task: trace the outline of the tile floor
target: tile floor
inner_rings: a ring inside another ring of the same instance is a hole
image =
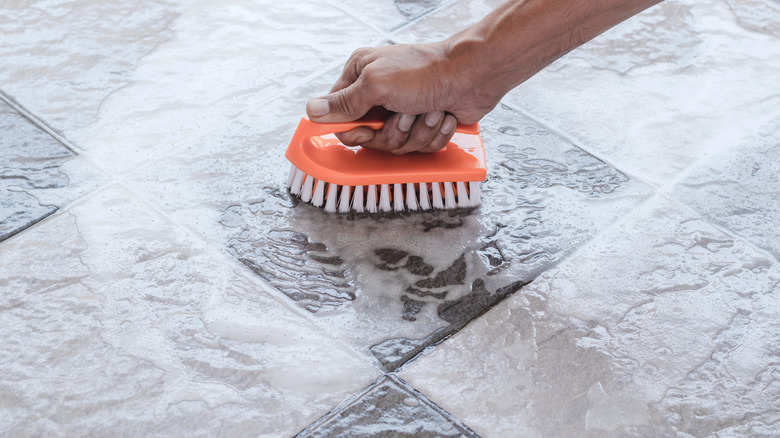
[[[514,91],[481,124],[490,166],[482,207],[476,210],[381,216],[331,216],[293,200],[283,187],[288,168],[282,155],[307,99],[327,92],[350,52],[360,46],[436,40],[484,16],[498,0],[331,0],[323,2],[50,0],[0,3],[0,326],[7,332],[0,342],[0,435],[5,436],[402,436],[562,437],[581,436],[780,436],[780,74],[780,2],[773,0],[668,1],[615,28],[558,61]]]

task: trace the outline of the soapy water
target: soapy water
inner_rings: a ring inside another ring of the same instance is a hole
[[[491,146],[488,155],[488,178],[482,185],[483,205],[478,208],[407,212],[330,214],[299,200],[280,185],[264,187],[255,202],[228,207],[222,214],[221,224],[234,231],[227,244],[229,253],[308,312],[339,326],[355,343],[369,351],[388,372],[399,367],[429,345],[439,342],[532,280],[593,235],[602,224],[615,218],[587,205],[589,200],[597,204],[606,198],[623,199],[626,185],[635,196],[642,196],[624,174],[526,119],[522,130],[516,127],[523,117],[504,106],[483,121],[483,141]],[[285,169],[283,160],[274,168]]]

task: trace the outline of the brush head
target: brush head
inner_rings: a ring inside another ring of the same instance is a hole
[[[287,183],[291,192],[316,206],[324,206],[328,212],[365,211],[398,211],[437,208],[473,207],[480,205],[479,182],[485,180],[486,172],[484,149],[477,125],[458,125],[452,140],[442,150],[432,153],[414,153],[398,156],[388,152],[343,145],[333,133],[347,131],[363,125],[379,130],[384,122],[374,114],[357,121],[346,123],[322,124],[301,119],[285,155],[292,165]]]

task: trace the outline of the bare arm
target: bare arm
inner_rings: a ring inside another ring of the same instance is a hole
[[[452,137],[456,121],[468,124],[476,122],[493,109],[505,94],[566,53],[661,0],[508,0],[479,22],[443,41],[431,44],[389,46],[357,50],[349,59],[341,76],[328,96],[310,101],[307,105],[307,113],[312,120],[323,122],[347,121],[359,118],[374,106],[383,106],[394,113],[379,132],[364,127],[339,135],[345,144],[389,150],[399,154],[413,151],[430,152],[441,149]]]

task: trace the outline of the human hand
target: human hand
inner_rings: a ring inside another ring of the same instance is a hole
[[[307,102],[307,113],[310,119],[317,122],[340,122],[356,120],[376,106],[383,107],[391,112],[382,129],[375,131],[367,127],[361,127],[337,135],[343,144],[390,151],[398,155],[410,152],[434,152],[443,148],[453,136],[457,123],[471,124],[476,122],[491,110],[500,99],[500,95],[492,99],[479,98],[463,72],[458,70],[460,65],[452,55],[449,40],[438,43],[422,45],[398,45],[359,49],[350,57],[341,76],[333,86],[329,95]]]

